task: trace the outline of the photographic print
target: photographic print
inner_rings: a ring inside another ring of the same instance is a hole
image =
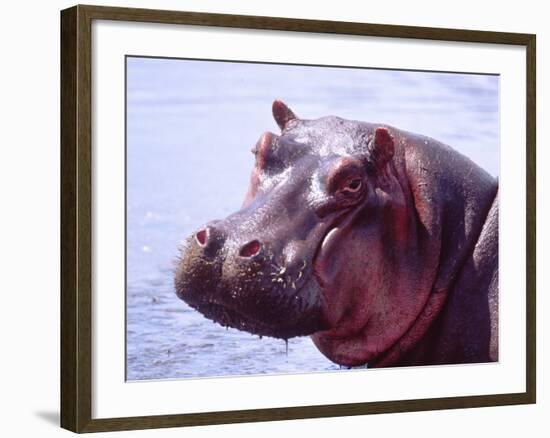
[[[490,75],[139,57],[129,56],[127,61],[127,380],[312,372],[381,367],[486,362],[498,361],[498,76]]]

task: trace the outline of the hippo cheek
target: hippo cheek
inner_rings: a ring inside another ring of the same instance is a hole
[[[377,357],[397,341],[416,318],[427,296],[416,293],[417,289],[410,286],[417,284],[418,269],[404,269],[396,260],[396,251],[395,244],[384,240],[380,227],[366,224],[360,225],[356,224],[352,227],[339,227],[327,234],[316,259],[316,273],[321,280],[323,291],[323,313],[331,328],[313,335],[313,341],[322,353],[332,360],[343,365],[352,366],[362,365]]]
[[[379,288],[382,246],[375,234],[366,229],[353,225],[353,221],[344,221],[329,232],[324,239],[315,259],[315,273],[321,285],[323,301],[323,314],[330,328],[330,336],[343,337],[356,335],[366,326],[374,310],[378,298],[377,293]]]

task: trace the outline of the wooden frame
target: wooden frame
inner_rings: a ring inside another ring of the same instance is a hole
[[[61,427],[77,432],[87,432],[276,420],[338,416],[535,403],[536,393],[535,307],[536,303],[535,277],[536,254],[535,239],[536,203],[535,101],[536,81],[535,75],[536,35],[524,34],[324,21],[281,18],[87,6],[76,6],[61,12]],[[98,19],[164,23],[357,35],[518,45],[526,47],[527,157],[527,239],[526,251],[527,297],[526,344],[527,348],[526,391],[522,393],[314,406],[202,413],[103,419],[91,419],[92,396],[91,265],[91,186],[92,168],[91,145],[91,22]]]

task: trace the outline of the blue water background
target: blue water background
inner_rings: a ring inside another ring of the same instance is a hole
[[[497,76],[216,62],[131,57],[127,59],[127,380],[135,380],[339,370],[337,366],[322,356],[308,337],[289,339],[288,348],[283,341],[255,336],[232,329],[228,330],[204,318],[177,298],[173,289],[173,270],[179,242],[202,224],[236,211],[242,203],[254,161],[250,150],[263,131],[279,132],[270,112],[272,100],[282,98],[300,117],[315,118],[331,114],[352,119],[384,123],[433,137],[451,146],[472,159],[492,174],[498,176],[499,119],[498,114],[498,80]]]

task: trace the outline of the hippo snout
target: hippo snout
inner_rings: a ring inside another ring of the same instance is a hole
[[[318,285],[310,272],[311,263],[303,259],[295,260],[285,259],[279,246],[265,238],[256,230],[237,225],[234,219],[210,222],[190,235],[183,245],[175,276],[176,295],[209,318],[225,326],[229,326],[256,334],[284,338],[313,333],[322,327]]]
[[[209,224],[195,233],[195,238],[196,242],[202,249],[205,254],[211,257],[216,257],[223,248],[227,237],[222,228],[219,224]],[[257,239],[251,239],[238,247],[238,256],[246,258],[251,258],[258,255],[261,251],[263,244]]]

